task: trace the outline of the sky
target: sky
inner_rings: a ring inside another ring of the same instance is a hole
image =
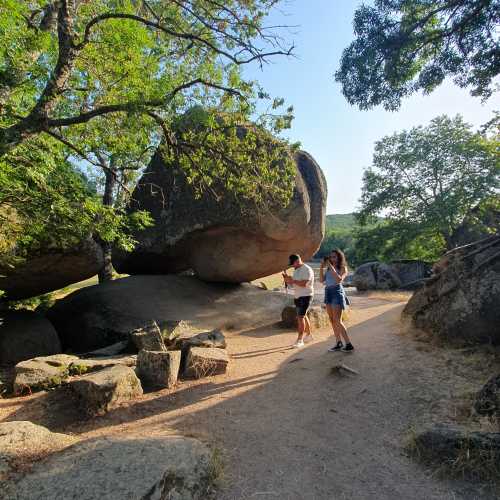
[[[451,82],[446,82],[429,96],[416,95],[404,101],[398,112],[386,112],[380,107],[366,112],[350,106],[342,95],[340,85],[335,82],[333,75],[339,65],[342,51],[353,39],[352,22],[354,11],[362,2],[355,0],[285,0],[278,11],[271,13],[268,23],[295,27],[282,33],[296,46],[294,58],[276,57],[261,70],[256,67],[247,68],[245,75],[258,80],[270,95],[285,98],[287,105],[294,105],[295,119],[291,129],[285,135],[293,141],[299,141],[304,149],[314,157],[323,170],[328,184],[328,196],[327,213],[349,213],[359,207],[363,170],[371,164],[374,143],[386,135],[415,126],[428,124],[432,118],[444,114],[452,116],[460,113],[466,121],[478,128],[490,119],[495,108],[493,97],[483,105],[480,99],[471,97],[468,91],[457,87]]]

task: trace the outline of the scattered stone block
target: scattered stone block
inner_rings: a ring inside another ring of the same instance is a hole
[[[176,349],[187,350],[192,347],[215,348],[222,349],[226,349],[227,345],[224,334],[220,330],[216,329],[211,331],[199,333],[194,335],[182,336],[176,340],[173,346]]]
[[[149,351],[143,350],[139,352],[137,363],[137,374],[145,386],[170,388],[176,385],[178,378],[181,360],[181,351],[170,351],[166,352],[160,351]]]
[[[229,357],[225,349],[211,348],[191,347],[188,353],[184,375],[189,378],[200,378],[208,376],[217,375],[226,373]]]
[[[35,358],[18,363],[15,367],[15,377],[13,387],[14,394],[19,395],[29,394],[36,391],[48,389],[58,386],[68,379],[70,363],[78,362],[79,358],[75,356],[62,354],[58,354],[53,356],[39,357]]]
[[[121,403],[141,396],[143,393],[141,384],[133,369],[129,367],[121,365],[116,365],[78,378],[71,381],[68,385],[70,389],[78,398],[82,407],[89,416],[101,415],[116,407]]]
[[[142,350],[159,351],[166,351],[166,348],[162,338],[161,332],[155,320],[143,327],[132,331],[130,335],[131,340],[136,347],[138,351]]]
[[[203,331],[203,330],[187,321],[181,320],[176,321],[165,321],[160,324],[160,328],[162,337],[164,342],[170,346],[173,343],[180,337],[188,337]]]
[[[129,347],[129,340],[124,340],[126,341],[121,341],[100,349],[86,353],[82,356],[90,358],[104,357],[113,356],[117,356],[126,352]]]

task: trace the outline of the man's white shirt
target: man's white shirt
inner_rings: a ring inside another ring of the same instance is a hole
[[[303,281],[307,280],[306,286],[301,287],[296,284],[293,285],[294,289],[294,294],[295,298],[306,296],[312,296],[314,293],[313,289],[314,287],[314,273],[311,267],[305,264],[294,270],[293,275],[293,279],[297,281]]]

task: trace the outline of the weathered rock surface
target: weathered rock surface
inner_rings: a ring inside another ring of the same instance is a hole
[[[482,342],[500,344],[500,236],[495,236],[448,252],[434,267],[435,273],[426,283],[424,287],[416,291],[404,309],[403,316],[413,326],[451,341]]]
[[[112,437],[92,439],[75,445],[35,465],[30,474],[19,481],[9,492],[9,500],[40,500],[77,498],[81,500],[165,499],[178,500],[202,500],[211,498],[212,490],[211,455],[206,446],[194,439],[172,436],[145,437],[141,436],[127,436],[126,438]]]
[[[322,328],[330,324],[328,315],[325,309],[320,306],[311,306],[308,312],[308,316],[310,321],[313,328]],[[287,306],[282,310],[281,317],[281,326],[285,328],[290,328],[295,329],[297,325],[297,317],[296,310],[295,306]]]
[[[124,353],[129,352],[130,344],[129,340],[124,340],[110,345],[103,348],[92,351],[82,354],[82,356],[90,358],[97,358],[102,357],[115,356],[120,355]]]
[[[143,393],[141,384],[133,369],[129,367],[121,365],[117,365],[71,380],[68,385],[73,394],[76,395],[83,410],[90,416],[101,415],[127,401],[140,397]]]
[[[294,194],[289,206],[283,209],[270,209],[265,213],[260,213],[252,207],[242,206],[228,194],[218,201],[210,193],[198,198],[182,171],[175,165],[165,165],[159,153],[154,156],[133,194],[134,205],[131,209],[149,210],[155,221],[155,225],[133,236],[140,242],[132,253],[115,252],[114,265],[118,272],[130,274],[167,274],[192,269],[202,280],[235,283],[247,282],[278,272],[287,266],[289,254],[298,252],[306,259],[312,257],[322,241],[324,230],[325,207],[327,193],[326,182],[319,166],[309,154],[301,151],[295,157],[297,167]]]
[[[383,263],[375,261],[363,264],[356,269],[352,279],[352,285],[361,291],[380,289],[380,290],[403,289],[407,288],[412,289],[418,287],[417,283],[430,276],[431,270],[431,265],[421,261],[402,260],[389,263]]]
[[[181,361],[181,351],[170,351],[166,352],[160,351],[151,351],[143,350],[139,352],[137,362],[137,374],[145,386],[153,387],[170,388],[176,385],[178,378]]]
[[[479,415],[484,415],[492,417],[500,417],[500,374],[490,379],[477,394],[474,404],[474,408]]]
[[[482,454],[485,459],[484,452],[491,454],[490,457],[500,463],[500,433],[484,432],[467,432],[451,426],[445,425],[437,425],[432,428],[426,430],[418,434],[415,438],[415,442],[416,450],[421,459],[435,462],[454,461],[466,454]]]
[[[70,375],[80,375],[93,372],[118,365],[131,367],[134,368],[137,363],[137,355],[119,355],[117,356],[112,356],[96,358],[81,358],[72,362],[69,366],[68,369]]]
[[[229,357],[225,349],[192,347],[188,353],[184,375],[189,378],[199,378],[221,374],[226,372],[229,361]]]
[[[15,367],[15,377],[13,389],[16,395],[23,395],[40,390],[48,389],[59,385],[68,379],[69,373],[69,367],[71,363],[80,361],[78,357],[64,354],[60,354],[44,357],[38,357],[18,363]]]
[[[88,239],[74,248],[67,250],[54,249],[44,250],[28,256],[25,262],[13,268],[9,267],[0,267],[0,290],[4,290],[10,300],[24,299],[60,289],[66,286],[89,278],[95,275],[103,265],[103,256],[101,248],[92,239]]]
[[[55,329],[50,322],[44,317],[36,313],[29,311],[0,311],[0,364],[15,364],[21,361],[40,356],[56,354],[61,352],[61,344]]]
[[[16,460],[21,460],[30,457],[36,456],[49,451],[56,451],[64,448],[74,443],[76,438],[66,435],[52,432],[44,427],[34,424],[28,421],[0,422],[0,481],[4,481],[11,472]],[[1,497],[2,493],[0,490],[0,497]]]
[[[136,347],[138,351],[142,350],[159,351],[166,351],[166,348],[162,338],[161,332],[156,322],[152,321],[147,324],[143,327],[133,330],[130,334],[131,341]]]
[[[69,348],[77,352],[85,352],[107,346],[121,340],[128,339],[132,330],[145,326],[153,319],[162,327],[164,323],[186,320],[192,325],[206,331],[216,328],[240,330],[255,328],[276,322],[282,309],[290,300],[283,294],[265,291],[251,285],[207,284],[193,277],[169,275],[165,276],[133,276],[78,290],[59,301],[47,312],[58,333],[65,349]]]
[[[174,349],[185,350],[189,349],[191,347],[197,347],[214,348],[225,349],[227,346],[226,340],[224,335],[220,330],[216,329],[209,332],[204,332],[192,335],[186,332],[176,339],[172,346]]]

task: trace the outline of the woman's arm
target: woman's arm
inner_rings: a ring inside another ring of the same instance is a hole
[[[335,281],[339,284],[343,282],[348,273],[347,274],[347,269],[343,266],[338,273],[337,271],[333,265],[329,264],[329,268],[331,271],[334,277]]]

